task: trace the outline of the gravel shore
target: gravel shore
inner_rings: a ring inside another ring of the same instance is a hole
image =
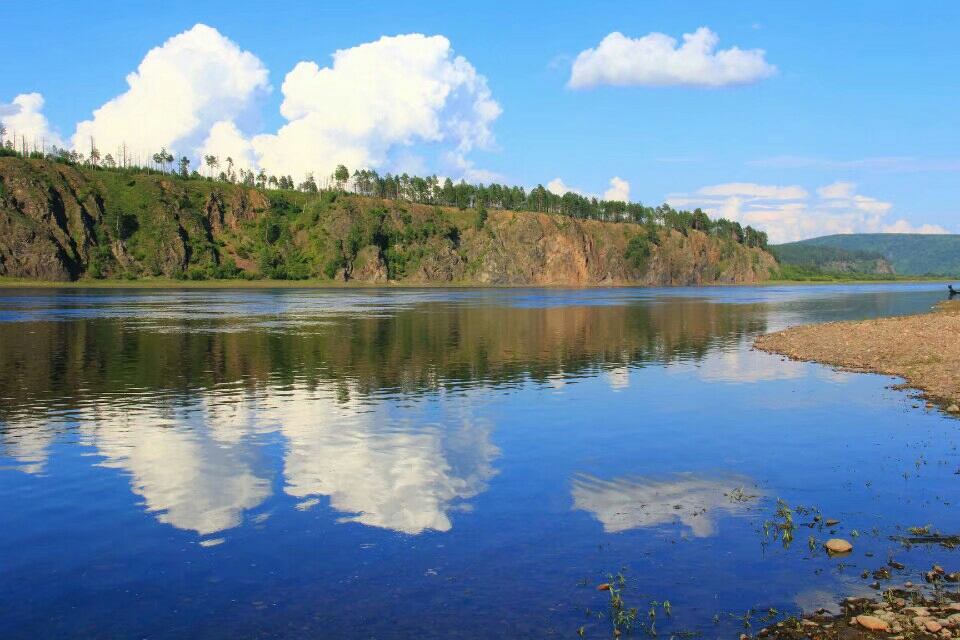
[[[782,355],[794,360],[811,361],[832,365],[848,370],[898,376],[908,380],[905,386],[922,390],[927,397],[953,413],[960,413],[960,300],[941,303],[933,313],[850,322],[835,322],[794,327],[759,337],[754,344],[757,349]]]

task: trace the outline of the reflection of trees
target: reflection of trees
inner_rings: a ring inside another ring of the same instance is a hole
[[[471,383],[504,383],[528,378],[543,381],[556,374],[586,373],[620,366],[699,359],[716,345],[734,343],[744,334],[764,331],[765,322],[756,305],[730,305],[683,299],[663,303],[525,308],[502,306],[457,306],[429,303],[376,316],[324,317],[324,323],[294,323],[272,330],[233,315],[228,320],[152,319],[149,328],[127,321],[100,319],[0,324],[0,419],[7,419],[10,408],[76,403],[80,398],[132,389],[188,390],[241,381],[250,388],[270,382],[341,383],[365,395],[383,390],[413,392]]]
[[[693,300],[675,300],[668,303],[530,308],[432,303],[383,311],[378,315],[229,315],[191,319],[187,314],[151,315],[138,319],[82,319],[53,322],[0,323],[0,446],[28,472],[42,472],[50,443],[69,425],[104,456],[103,464],[128,473],[133,490],[163,522],[207,535],[237,525],[245,512],[270,497],[272,480],[256,443],[259,434],[280,433],[287,444],[283,462],[284,492],[296,498],[323,496],[349,520],[410,533],[450,529],[450,511],[485,489],[496,454],[488,424],[476,424],[470,416],[456,416],[444,426],[399,429],[387,414],[391,405],[374,401],[381,394],[409,394],[474,384],[497,385],[530,379],[546,383],[574,375],[605,372],[614,389],[628,384],[627,366],[701,358],[713,347],[737,342],[744,333],[764,330],[762,315],[749,305],[721,305]]]
[[[678,520],[692,531],[695,537],[713,536],[715,529],[714,519],[718,512],[733,513],[746,507],[745,503],[733,500],[728,494],[738,487],[751,487],[755,484],[747,477],[736,475],[707,476],[692,474],[678,474],[659,480],[629,476],[607,481],[587,475],[580,475],[574,478],[572,491],[575,509],[588,511],[601,522],[606,532],[618,532],[633,529],[668,524]],[[754,488],[747,493],[758,493]]]

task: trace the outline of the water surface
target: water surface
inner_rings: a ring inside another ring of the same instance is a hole
[[[570,637],[583,625],[588,636],[610,636],[609,621],[596,619],[608,596],[594,588],[610,572],[628,576],[630,603],[646,611],[648,601],[670,600],[674,616],[657,624],[660,631],[701,629],[707,637],[727,637],[740,629],[731,616],[755,607],[814,608],[867,588],[860,571],[879,568],[891,552],[912,567],[957,563],[956,554],[940,548],[902,549],[888,538],[904,527],[931,523],[945,533],[959,530],[958,422],[922,408],[889,377],[847,374],[750,350],[755,335],[799,323],[923,312],[944,296],[939,285],[693,289],[252,291],[0,290],[0,578],[0,636],[20,638],[105,637]],[[855,553],[841,562],[809,549],[808,535],[824,541],[830,532],[804,528],[788,550],[762,534],[778,498],[842,520],[836,534],[855,540]],[[730,498],[739,487],[750,499]]]

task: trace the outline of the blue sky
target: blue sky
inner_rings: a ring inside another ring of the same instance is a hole
[[[200,156],[213,120],[236,122],[229,139],[250,149],[251,161],[324,172],[326,159],[372,165],[381,171],[402,169],[533,186],[540,183],[603,195],[615,176],[628,185],[629,199],[705,209],[767,229],[776,241],[840,231],[935,230],[959,233],[960,117],[958,81],[960,4],[948,2],[738,3],[598,2],[591,5],[509,2],[457,6],[429,3],[199,3],[159,3],[21,3],[5,7],[0,117],[16,123],[16,95],[38,93],[43,97],[42,114],[67,145],[76,131],[96,133],[97,140],[130,139],[160,125],[172,107],[140,108],[136,119],[103,117],[81,130],[77,125],[129,89],[127,79],[151,50],[202,23],[257,61],[238,77],[251,79],[251,91],[226,98],[213,93],[196,130],[155,134],[179,153]],[[705,26],[719,41],[708,55],[737,46],[763,68],[729,83],[709,79],[710,69],[683,76],[683,69],[654,82],[641,71],[662,68],[637,49],[595,60],[587,86],[570,88],[573,60],[618,31],[629,45],[656,32],[679,40]],[[395,81],[384,93],[413,116],[398,120],[356,95],[345,101],[328,97],[351,88],[358,72],[369,76],[407,48],[421,50],[430,44],[424,68],[411,71],[411,94]],[[429,114],[412,102],[437,74],[450,74],[459,55],[482,80],[460,78],[450,85],[463,99],[430,105]],[[315,61],[317,71],[331,65],[335,50],[357,50],[355,67],[344,66],[338,80],[305,69],[300,97],[284,95],[284,79],[300,62]],[[291,120],[280,114],[285,99],[304,104],[302,126],[285,141],[278,131]],[[403,34],[443,35],[448,43],[406,40],[376,51],[355,47]],[[426,114],[473,126],[469,135],[444,126],[427,134]],[[349,117],[365,119],[368,109],[376,130],[358,133]],[[499,106],[499,114],[474,118],[477,104]],[[210,115],[209,109],[232,100],[236,109]],[[170,84],[167,94],[197,91]],[[631,56],[625,72],[618,64]]]

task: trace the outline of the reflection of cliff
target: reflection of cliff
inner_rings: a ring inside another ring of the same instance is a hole
[[[167,525],[208,535],[240,525],[244,512],[260,505],[271,496],[271,471],[262,457],[259,437],[278,432],[287,443],[282,472],[286,493],[294,497],[329,496],[331,507],[345,514],[344,520],[415,534],[428,529],[443,531],[451,529],[450,513],[486,489],[498,451],[492,444],[490,426],[473,424],[469,417],[453,415],[447,423],[417,428],[392,423],[382,404],[359,404],[346,389],[283,388],[255,394],[222,389],[202,394],[189,402],[146,396],[116,397],[79,410],[75,417],[82,439],[103,456],[99,466],[120,469],[128,475],[133,492],[143,498],[146,509]],[[2,442],[6,454],[18,462],[25,473],[42,472],[56,427],[34,428],[11,425]]]
[[[727,494],[739,487],[752,487],[753,483],[749,478],[737,475],[703,476],[688,473],[657,480],[628,476],[607,481],[587,475],[580,475],[574,478],[572,492],[575,508],[589,512],[602,523],[606,532],[619,532],[632,529],[668,524],[678,520],[698,538],[714,535],[716,516],[722,512],[733,513],[744,508],[745,504],[731,499]],[[759,493],[755,488],[747,493]]]
[[[479,382],[495,384],[531,378],[545,382],[552,374],[595,372],[620,366],[699,359],[715,346],[735,344],[741,336],[765,331],[764,315],[757,305],[729,305],[682,298],[665,302],[524,308],[510,306],[425,303],[375,315],[325,316],[323,325],[315,322],[282,331],[263,327],[277,316],[223,313],[228,320],[190,319],[189,313],[149,318],[150,328],[122,320],[98,319],[0,324],[0,422],[9,408],[47,405],[51,399],[73,404],[97,395],[132,389],[190,390],[241,381],[250,390],[271,382],[348,382],[361,394],[384,390],[410,392]]]

